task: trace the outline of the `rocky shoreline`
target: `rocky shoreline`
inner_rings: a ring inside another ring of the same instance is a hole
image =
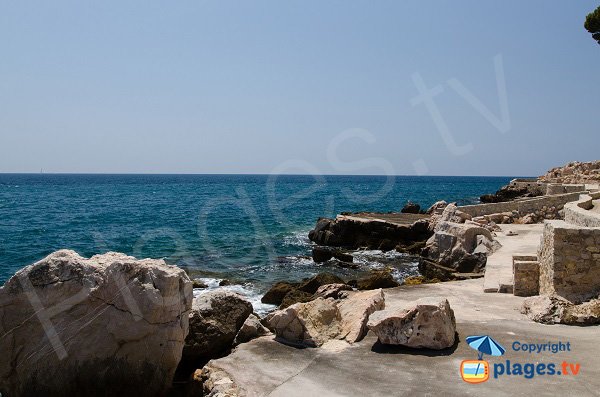
[[[206,287],[180,269],[161,260],[137,259],[116,252],[85,258],[70,250],[61,250],[19,271],[0,288],[0,349],[5,357],[0,363],[0,394],[8,396],[112,395],[183,396],[236,396],[245,394],[231,374],[219,367],[218,361],[253,340],[272,340],[287,346],[319,348],[334,351],[359,343],[371,332],[380,345],[434,351],[456,348],[457,322],[453,308],[445,296],[428,296],[405,302],[389,304],[387,289],[400,286],[390,268],[374,269],[358,279],[349,280],[324,272],[299,282],[295,280],[277,282],[264,295],[261,302],[278,307],[262,318],[244,298],[230,291],[216,290],[194,296],[193,289]],[[398,251],[419,260],[419,276],[404,279],[404,286],[454,280],[475,281],[485,273],[487,258],[499,248],[495,236],[499,224],[514,223],[525,224],[564,217],[559,206],[538,206],[530,213],[522,213],[516,210],[479,214],[478,210],[438,201],[425,212],[418,204],[408,203],[400,213],[380,214],[369,213],[341,214],[334,219],[321,218],[308,236],[313,243],[312,257],[317,264],[333,261],[340,267],[355,268],[353,252],[364,250]],[[541,197],[536,190],[548,179],[574,181],[573,175],[584,175],[585,183],[599,175],[600,163],[590,165],[572,163],[561,169],[554,169],[535,183],[516,181],[482,201],[496,204]],[[552,322],[585,316],[593,322],[599,319],[597,299],[575,306],[563,299],[538,297],[522,306],[524,311],[538,317],[538,322]],[[536,309],[536,305],[552,306],[554,311],[548,316]]]

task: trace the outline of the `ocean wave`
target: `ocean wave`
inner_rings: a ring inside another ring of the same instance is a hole
[[[224,279],[208,278],[197,278],[196,280],[202,281],[203,283],[207,285],[207,288],[195,288],[193,291],[194,297],[200,296],[208,292],[217,290],[233,292],[238,294],[246,299],[252,304],[254,312],[262,317],[269,313],[278,307],[275,305],[261,303],[262,294],[252,285],[248,283],[241,285],[236,285],[220,286],[219,283]]]
[[[313,244],[308,237],[308,231],[300,231],[290,234],[292,235],[287,235],[283,237],[282,244],[285,246],[311,247]]]

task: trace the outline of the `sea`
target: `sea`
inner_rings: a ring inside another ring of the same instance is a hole
[[[190,276],[207,284],[209,288],[194,290],[195,295],[219,288],[235,291],[247,297],[259,314],[273,308],[260,303],[260,296],[276,281],[298,281],[324,271],[335,273],[345,279],[355,278],[372,269],[391,266],[398,281],[418,272],[415,257],[394,252],[357,251],[352,254],[360,269],[343,269],[332,263],[316,264],[311,258],[311,243],[307,236],[319,217],[333,217],[340,212],[398,212],[409,199],[425,208],[439,200],[468,204],[478,203],[480,194],[493,193],[513,177],[260,175],[173,175],[41,174],[0,174],[0,285],[22,267],[34,263],[54,251],[65,248],[74,250],[85,257],[110,251],[122,252],[140,258],[160,258],[187,271]]]

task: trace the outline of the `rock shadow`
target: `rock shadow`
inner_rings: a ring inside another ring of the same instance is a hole
[[[375,353],[382,354],[398,354],[417,355],[430,357],[447,356],[452,355],[456,350],[460,342],[460,338],[457,332],[454,344],[450,347],[445,349],[439,350],[418,348],[414,348],[397,345],[389,345],[383,344],[378,341],[372,346],[371,351]]]

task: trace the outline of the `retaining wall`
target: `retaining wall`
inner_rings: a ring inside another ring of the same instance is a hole
[[[569,224],[564,221],[547,221],[544,230],[540,247],[538,252],[539,268],[539,295],[549,295],[556,294],[576,303],[596,297],[600,294],[600,228],[592,228]]]

